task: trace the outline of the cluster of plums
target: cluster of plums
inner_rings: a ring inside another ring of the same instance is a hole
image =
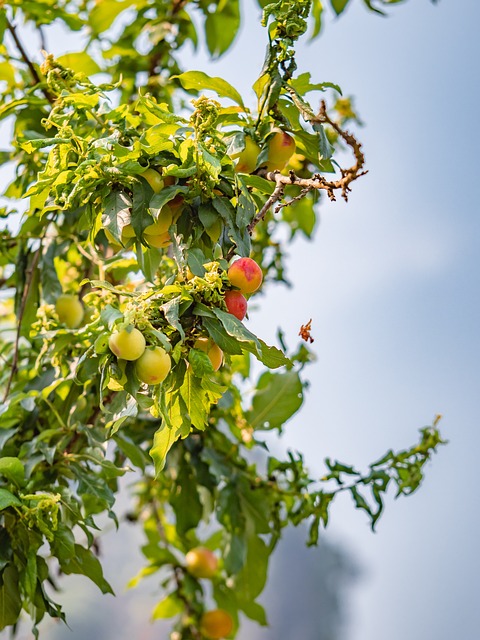
[[[188,552],[185,557],[185,569],[193,576],[198,579],[213,579],[217,572],[219,567],[218,559],[212,551],[204,547],[195,547]],[[228,636],[233,632],[233,620],[230,614],[223,609],[214,609],[205,612],[201,617],[200,622],[200,631],[206,637],[212,640],[219,640]]]
[[[244,257],[236,260],[231,264],[228,270],[228,278],[232,286],[236,288],[226,292],[224,299],[227,309],[230,313],[240,320],[243,320],[246,314],[248,304],[244,294],[251,294],[258,290],[263,280],[263,274],[261,268],[252,258]]]
[[[171,239],[168,231],[171,225],[176,222],[180,215],[184,204],[183,197],[180,193],[170,201],[162,206],[158,218],[145,228],[143,232],[143,238],[148,246],[158,248],[167,248],[171,243]],[[173,176],[162,176],[160,172],[153,168],[149,167],[142,172],[140,176],[145,179],[152,189],[155,194],[159,194],[165,187],[175,184],[176,180]],[[123,227],[121,238],[123,246],[131,245],[136,235],[132,225],[128,224]],[[121,248],[111,233],[108,229],[104,229],[107,238],[113,248]]]
[[[135,369],[138,379],[142,382],[149,385],[156,385],[162,383],[170,371],[172,364],[169,354],[161,346],[147,346],[145,338],[141,331],[132,325],[113,332],[109,338],[108,345],[111,351],[118,359],[135,362]],[[258,290],[263,280],[262,270],[253,259],[244,257],[236,260],[231,264],[228,270],[228,279],[234,289],[226,291],[224,299],[227,311],[242,321],[246,314],[248,304],[244,294],[250,294]],[[80,326],[84,318],[84,308],[78,297],[70,294],[63,294],[56,300],[55,309],[60,322],[73,329]],[[223,362],[223,353],[219,346],[209,337],[198,337],[194,343],[193,347],[206,353],[215,372],[219,369]]]

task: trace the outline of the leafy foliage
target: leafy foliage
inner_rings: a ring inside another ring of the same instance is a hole
[[[265,281],[285,281],[284,234],[312,236],[320,191],[341,189],[344,196],[364,165],[359,143],[343,126],[359,121],[350,99],[332,82],[313,82],[309,73],[296,73],[295,42],[311,28],[314,38],[320,32],[323,7],[319,0],[261,2],[269,46],[255,89],[259,104],[251,111],[237,89],[223,79],[180,67],[177,53],[186,43],[198,47],[197,25],[201,23],[210,55],[218,58],[230,48],[240,25],[240,2],[163,0],[12,1],[0,7],[0,59],[1,119],[12,118],[12,146],[0,155],[14,170],[14,178],[4,191],[6,227],[0,233],[0,282],[2,293],[0,444],[0,630],[15,625],[23,609],[31,615],[34,635],[44,615],[65,618],[51,594],[57,572],[86,575],[103,593],[112,593],[97,556],[98,516],[106,514],[119,525],[114,509],[120,477],[136,468],[140,476],[129,518],[145,528],[145,567],[130,585],[158,571],[161,590],[152,618],[175,618],[173,639],[201,639],[202,618],[210,592],[205,582],[189,573],[184,554],[201,544],[222,558],[213,582],[213,600],[238,624],[239,612],[265,626],[268,617],[257,600],[266,582],[269,558],[286,525],[310,522],[309,544],[315,544],[336,496],[346,490],[375,527],[390,485],[407,496],[420,486],[425,465],[442,441],[435,424],[422,430],[419,444],[400,453],[389,452],[363,473],[346,464],[326,460],[327,474],[320,481],[310,477],[300,454],[289,453],[285,461],[268,455],[261,431],[281,431],[303,403],[306,386],[304,370],[313,356],[305,344],[288,353],[283,343],[271,347],[245,327],[224,296],[232,287],[227,272],[233,256],[250,256],[260,265]],[[89,37],[84,49],[55,58],[47,53],[40,67],[30,59],[20,37],[23,25],[35,29],[42,44],[53,22]],[[148,385],[139,369],[144,347],[150,359],[162,354],[162,383]],[[308,100],[311,92],[330,92],[334,108],[316,114]],[[334,156],[346,144],[353,150],[357,168],[339,171]],[[272,151],[280,138],[290,150],[281,163]],[[393,1],[364,2],[372,12]],[[70,309],[58,304],[61,295],[76,302]],[[350,3],[330,1],[337,15]],[[221,352],[219,363],[211,355],[212,344]],[[101,71],[106,82],[98,84],[91,78]],[[327,182],[322,173],[341,175]],[[260,364],[252,371],[252,355]]]

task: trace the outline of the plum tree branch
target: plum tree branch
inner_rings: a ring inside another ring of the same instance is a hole
[[[341,190],[341,196],[348,202],[348,194],[351,190],[350,185],[353,181],[367,173],[363,168],[365,164],[365,158],[360,144],[354,135],[344,130],[328,116],[325,101],[322,101],[319,113],[316,115],[311,112],[304,103],[299,103],[295,101],[305,120],[312,124],[329,124],[352,150],[355,160],[354,165],[346,169],[340,169],[341,177],[337,180],[328,180],[318,172],[310,178],[301,178],[292,171],[287,175],[283,175],[278,171],[270,172],[260,169],[257,174],[276,184],[274,191],[250,223],[248,229],[250,235],[258,223],[263,220],[270,208],[282,199],[287,185],[294,185],[302,187],[302,192],[292,200],[292,202],[305,197],[310,190],[325,190],[331,201],[336,201],[335,190]],[[289,204],[288,203],[277,205],[276,211]]]
[[[11,35],[20,54],[24,62],[27,66],[31,75],[35,85],[41,85],[42,81],[34,65],[30,59],[27,52],[24,47],[17,34],[15,25],[14,25],[6,18],[6,26]],[[43,94],[50,104],[54,104],[54,97],[49,93],[47,89],[43,88],[42,89]]]

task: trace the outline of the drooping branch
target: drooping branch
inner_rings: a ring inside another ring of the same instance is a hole
[[[282,199],[287,185],[295,185],[302,188],[302,193],[291,201],[299,200],[313,190],[325,190],[331,201],[336,201],[335,191],[341,190],[341,195],[347,202],[351,183],[358,178],[367,173],[363,168],[365,164],[365,158],[360,144],[354,135],[344,130],[328,116],[325,101],[322,101],[319,113],[316,115],[309,111],[305,103],[295,100],[296,105],[300,109],[305,120],[312,124],[329,124],[351,149],[355,159],[355,164],[348,169],[340,169],[341,177],[337,180],[328,180],[318,172],[310,178],[301,178],[292,171],[287,175],[283,175],[279,171],[269,172],[261,169],[257,174],[276,184],[274,191],[248,226],[248,230],[251,235],[255,226],[263,219],[270,208]],[[283,207],[286,203],[277,205],[276,211]]]
[[[31,75],[35,85],[40,85],[42,81],[34,65],[30,59],[28,54],[19,38],[14,25],[6,18],[6,26],[11,35],[20,54],[23,60],[27,66]],[[46,99],[52,104],[54,103],[54,97],[49,93],[47,89],[43,88],[41,89]]]

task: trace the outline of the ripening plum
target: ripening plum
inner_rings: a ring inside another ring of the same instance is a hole
[[[232,617],[228,612],[222,609],[215,609],[205,612],[202,616],[200,622],[200,630],[203,635],[212,640],[219,640],[225,638],[231,634],[234,626]]]
[[[149,167],[144,171],[140,174],[148,183],[156,195],[160,192],[164,187],[164,181],[160,173],[154,169]]]
[[[210,339],[205,337],[197,339],[193,347],[206,353],[213,367],[214,371],[218,371],[223,362],[223,352],[217,344]]]
[[[135,364],[136,375],[141,381],[149,385],[157,385],[164,381],[168,374],[171,368],[171,359],[167,352],[160,346],[152,348],[147,348]]]
[[[281,130],[276,130],[274,134],[268,141],[268,156],[266,166],[267,171],[282,171],[285,167],[293,154],[294,154],[296,146],[293,137]]]
[[[133,327],[129,327],[112,333],[109,339],[109,348],[118,358],[130,361],[134,361],[141,357],[145,350],[146,346],[146,342],[142,333],[137,329]]]
[[[261,269],[257,263],[252,259],[247,257],[242,257],[232,263],[228,270],[228,276],[231,284],[239,289],[244,294],[252,293],[258,290],[263,280],[263,274]]]
[[[186,568],[191,575],[197,578],[209,579],[215,576],[218,570],[218,559],[212,551],[204,547],[197,547],[190,550],[185,556]]]
[[[240,291],[229,290],[225,294],[224,298],[227,309],[229,313],[233,315],[240,320],[243,320],[246,314],[248,305],[246,299]]]
[[[65,324],[69,328],[73,329],[79,327],[84,317],[84,309],[81,302],[77,296],[69,294],[61,294],[55,302],[55,309],[61,323]]]

